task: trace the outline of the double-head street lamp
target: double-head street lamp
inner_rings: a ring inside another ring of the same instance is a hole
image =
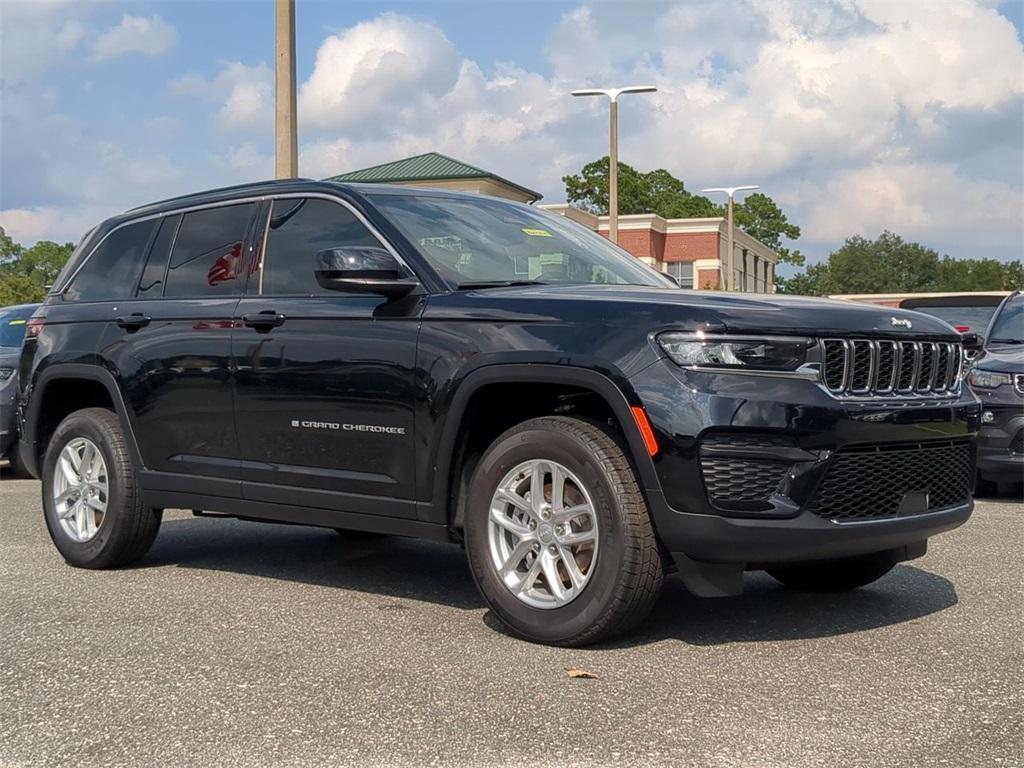
[[[756,190],[760,187],[756,185],[742,185],[744,186],[702,189],[702,193],[710,193],[719,192],[727,194],[727,253],[725,261],[720,270],[722,276],[721,287],[726,290],[736,290],[733,265],[734,257],[734,197],[736,192]]]
[[[604,95],[610,99],[610,139],[609,192],[609,238],[613,243],[617,243],[618,229],[618,173],[617,162],[618,158],[617,115],[618,107],[617,100],[620,95],[627,93],[640,93],[653,92],[658,89],[654,86],[628,86],[627,87],[603,89],[598,88],[574,90],[570,93],[574,96],[585,96]]]

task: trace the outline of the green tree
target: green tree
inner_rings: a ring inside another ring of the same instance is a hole
[[[920,244],[906,242],[899,235],[886,231],[873,241],[858,235],[850,237],[823,262],[807,267],[805,271],[787,279],[779,281],[779,291],[787,293],[813,295],[860,293],[893,293],[995,290],[1009,290],[1017,288],[1024,282],[1024,273],[1020,261],[1004,263],[991,259],[957,259],[947,256],[940,258],[936,251]]]
[[[52,284],[74,249],[74,243],[57,244],[51,241],[41,241],[27,249],[16,243],[4,232],[0,237],[0,306],[41,301],[45,296],[48,285]]]
[[[624,215],[646,213],[654,213],[666,218],[716,217],[725,215],[725,209],[704,196],[693,194],[686,190],[684,182],[662,168],[642,173],[627,164],[619,162],[619,212]],[[799,227],[791,223],[770,197],[762,194],[753,194],[735,206],[736,225],[778,252],[781,261],[798,265],[804,264],[804,256],[798,251],[792,251],[783,245],[783,237],[793,241],[801,235]],[[567,200],[596,215],[606,215],[608,211],[608,182],[609,158],[605,156],[584,166],[580,173],[563,177]]]
[[[848,238],[840,248],[830,254],[826,262],[808,268],[801,279],[792,278],[782,286],[786,292],[800,292],[810,294],[913,292],[936,290],[938,282],[939,254],[933,250],[916,243],[907,243],[899,235],[886,231],[873,241],[858,235]]]
[[[1006,263],[993,259],[955,259],[945,255],[939,265],[938,290],[956,292],[995,290],[1012,290],[1021,288],[1021,278],[1022,266],[1019,260]]]
[[[737,226],[778,253],[781,262],[799,266],[804,264],[806,258],[797,250],[791,250],[783,245],[783,238],[794,241],[800,237],[801,231],[798,226],[789,222],[785,214],[770,197],[762,193],[751,193],[740,203],[735,205],[734,213]]]
[[[645,213],[655,213],[667,218],[717,216],[722,210],[706,197],[692,194],[685,189],[684,183],[663,169],[643,173],[620,161],[619,166],[619,211],[622,215]],[[584,166],[579,174],[563,177],[568,201],[596,215],[606,215],[608,211],[608,188],[609,157],[605,156]]]

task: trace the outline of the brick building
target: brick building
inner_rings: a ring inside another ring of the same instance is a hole
[[[728,249],[727,221],[723,217],[667,219],[652,213],[619,216],[619,245],[653,267],[677,278],[683,286],[698,289],[715,289],[719,287]],[[773,293],[775,289],[775,271],[779,256],[775,251],[738,228],[734,236],[735,252],[733,266],[739,290],[761,293]],[[609,225],[607,216],[597,216],[566,204],[537,206],[552,212],[563,215],[607,237]]]

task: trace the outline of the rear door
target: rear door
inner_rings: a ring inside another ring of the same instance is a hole
[[[162,473],[208,477],[205,483],[188,485],[191,491],[238,496],[239,449],[234,424],[231,372],[231,325],[247,271],[245,265],[258,202],[215,206],[166,216],[160,219],[140,277],[135,299],[120,303],[104,350],[119,376],[146,468]],[[164,486],[148,482],[153,487],[183,490],[173,478]]]
[[[320,197],[274,199],[265,228],[264,247],[250,278],[248,292],[238,306],[234,334],[236,419],[242,463],[243,494],[253,500],[414,518],[413,419],[415,349],[422,300],[414,296],[392,300],[376,295],[329,291],[318,286],[313,272],[315,252],[332,247],[382,245],[358,214],[342,203]]]

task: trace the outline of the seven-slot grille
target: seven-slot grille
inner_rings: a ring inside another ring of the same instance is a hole
[[[849,339],[825,339],[822,343],[822,379],[827,389],[834,395],[844,397],[870,397],[881,396],[904,397],[954,394],[958,392],[963,353],[961,344],[944,342]]]

